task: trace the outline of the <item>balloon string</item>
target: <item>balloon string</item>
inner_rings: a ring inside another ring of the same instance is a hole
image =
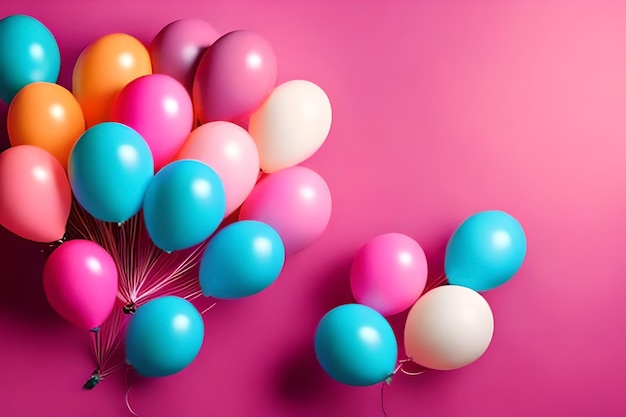
[[[216,303],[214,301],[214,303],[202,311],[200,314],[203,315],[214,307],[215,307]]]
[[[398,364],[392,373],[381,385],[381,397],[380,395],[381,407],[382,413],[384,417],[388,417],[385,406],[385,387],[391,383],[391,377],[395,375],[399,372],[401,372],[406,375],[413,376],[421,375],[426,372],[426,369],[418,372],[412,372],[406,371],[403,367],[407,362],[412,362],[412,358],[407,358],[398,361]]]
[[[429,284],[426,287],[423,292],[425,293],[443,284],[447,281],[447,276],[446,278],[445,273],[442,273],[438,278],[434,280]]]
[[[381,398],[380,396],[381,403],[381,407],[382,413],[384,417],[388,417],[388,415],[385,408],[384,396],[385,392],[385,386],[388,385],[385,381],[381,385]]]
[[[130,367],[127,367],[125,379],[126,385],[127,390],[125,396],[125,401],[127,408],[132,415],[136,417],[138,417],[138,416],[133,409],[130,404],[129,397],[131,386],[129,382],[129,375]]]

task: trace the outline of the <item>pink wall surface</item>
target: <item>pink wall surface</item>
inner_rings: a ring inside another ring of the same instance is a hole
[[[206,339],[197,361],[178,375],[154,380],[131,379],[130,403],[140,417],[245,417],[381,416],[380,387],[358,388],[340,385],[324,374],[313,356],[313,333],[319,319],[332,307],[352,300],[347,276],[352,255],[367,240],[383,232],[403,232],[413,237],[426,249],[432,279],[442,273],[444,247],[454,228],[467,216],[483,209],[502,209],[514,215],[526,229],[529,245],[526,263],[510,283],[484,294],[493,309],[496,327],[492,345],[478,362],[457,371],[427,373],[414,377],[399,375],[384,392],[388,417],[548,417],[625,417],[623,389],[626,385],[626,279],[626,3],[621,1],[380,1],[108,0],[69,1],[1,0],[0,16],[24,12],[40,19],[55,33],[62,52],[61,84],[69,87],[73,64],[81,49],[100,35],[124,31],[147,43],[169,21],[190,16],[203,18],[223,32],[239,29],[255,30],[271,42],[279,59],[279,81],[299,78],[314,81],[328,93],[335,113],[331,134],[321,150],[305,163],[326,178],[335,202],[328,232],[307,250],[289,259],[281,278],[265,292],[251,298],[221,303],[205,315]],[[44,256],[37,246],[20,239],[0,230],[0,417],[128,416],[123,372],[88,392],[80,387],[93,368],[86,334],[56,317],[44,298],[40,275]],[[391,319],[399,333],[401,358],[403,314]],[[6,105],[0,111],[4,144]]]

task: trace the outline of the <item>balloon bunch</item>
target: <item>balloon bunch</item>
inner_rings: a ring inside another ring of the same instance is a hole
[[[510,280],[521,267],[526,256],[527,244],[524,230],[517,220],[505,212],[493,210],[476,213],[463,221],[448,241],[445,254],[444,275],[427,287],[427,261],[423,250],[417,242],[404,234],[390,233],[377,236],[361,247],[353,259],[350,275],[352,293],[358,304],[345,304],[334,308],[321,319],[315,332],[315,350],[318,361],[327,374],[338,382],[354,386],[367,386],[390,380],[409,361],[425,369],[450,370],[464,367],[481,357],[491,343],[494,329],[493,315],[489,304],[479,293],[499,286]],[[407,358],[398,361],[398,343],[392,327],[384,317],[410,309],[404,325],[404,345]],[[442,285],[447,280],[449,285]]]
[[[277,59],[269,42],[254,32],[239,30],[220,35],[210,24],[198,19],[181,19],[164,26],[147,47],[131,35],[119,33],[104,35],[87,46],[74,64],[71,91],[57,84],[61,61],[58,45],[52,33],[37,19],[24,15],[12,15],[0,20],[0,98],[8,104],[7,127],[11,147],[0,154],[0,224],[17,235],[36,242],[51,243],[52,251],[43,268],[43,283],[48,302],[61,317],[91,333],[97,368],[85,387],[89,388],[124,364],[110,365],[115,352],[124,340],[126,361],[141,375],[155,377],[171,375],[187,367],[197,356],[205,336],[201,314],[190,301],[202,295],[219,299],[236,299],[254,295],[270,286],[281,273],[286,257],[305,249],[324,232],[331,216],[331,195],[325,180],[311,169],[298,165],[317,152],[328,136],[333,115],[326,92],[308,80],[291,80],[277,86]]]

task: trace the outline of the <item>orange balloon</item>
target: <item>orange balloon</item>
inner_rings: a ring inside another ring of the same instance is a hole
[[[7,118],[7,128],[10,141],[12,146],[25,145],[32,145],[46,150],[60,162],[63,168],[67,170],[67,164],[70,153],[76,141],[85,130],[85,123],[81,107],[71,92],[57,84],[45,82],[35,82],[25,86],[15,95],[9,106]]]
[[[106,121],[110,121],[109,114],[111,106],[117,94],[130,82],[135,79],[152,73],[151,60],[147,49],[138,39],[126,34],[116,33],[103,36],[91,44],[80,54],[75,65],[73,73],[73,92],[83,110],[87,127]]]

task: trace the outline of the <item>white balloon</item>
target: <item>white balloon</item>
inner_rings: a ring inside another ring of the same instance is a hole
[[[261,170],[268,172],[273,172],[299,164],[314,154],[322,145],[326,139],[330,130],[332,119],[332,111],[329,99],[324,91],[318,86],[312,82],[304,80],[292,80],[277,86],[261,107],[251,115],[249,123],[249,132],[255,141],[259,152]]]
[[[410,311],[405,324],[405,347],[406,353],[414,362],[427,368],[439,370],[447,370],[456,369],[467,365],[478,359],[487,349],[492,339],[494,328],[493,314],[488,303],[480,294],[466,287],[451,285],[445,285],[434,289],[421,296],[413,306]]]

